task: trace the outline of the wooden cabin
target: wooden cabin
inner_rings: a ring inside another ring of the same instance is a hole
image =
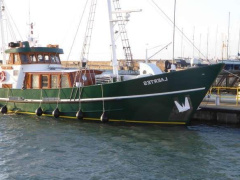
[[[3,88],[30,89],[38,89],[65,88],[77,86],[85,86],[95,84],[95,75],[103,72],[98,70],[93,70],[78,68],[66,68],[62,67],[60,58],[60,54],[63,54],[63,50],[58,47],[58,45],[49,45],[46,47],[29,47],[29,42],[20,42],[14,43],[9,43],[9,48],[5,52],[8,56],[6,62],[1,66],[0,75],[0,86]]]

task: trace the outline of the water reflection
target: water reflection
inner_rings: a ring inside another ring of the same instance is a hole
[[[220,126],[196,125],[187,127],[183,126],[138,125],[132,124],[125,125],[119,124],[108,124],[80,122],[73,120],[56,119],[45,117],[40,117],[12,115],[13,116],[1,116],[0,123],[0,179],[80,179],[113,179],[202,179],[236,179],[240,178],[240,159],[239,155],[240,151],[240,144],[239,140],[240,136],[239,129]]]

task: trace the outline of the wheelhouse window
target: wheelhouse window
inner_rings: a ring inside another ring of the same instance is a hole
[[[50,57],[51,62],[53,63],[60,64],[60,59],[58,55],[55,55],[51,54]]]
[[[49,55],[44,55],[44,58],[46,63],[50,63]]]
[[[51,75],[51,88],[58,88],[58,75]]]
[[[29,56],[30,58],[30,62],[35,63],[37,62],[36,56],[33,54]]]
[[[21,59],[22,63],[25,63],[23,64],[28,63],[28,58],[26,54],[20,54]]]
[[[32,88],[34,89],[38,89],[39,87],[39,75],[32,75]]]
[[[13,64],[21,64],[21,62],[20,58],[18,54],[14,54],[14,61],[15,63]]]
[[[55,56],[54,55],[50,55],[51,62],[54,63],[55,63]]]
[[[42,54],[38,54],[37,56],[38,62],[43,63],[44,62],[44,58]]]
[[[13,53],[15,54],[10,54],[9,59],[7,63],[8,64],[21,64],[21,62],[19,54]]]
[[[41,81],[42,85],[42,88],[48,88],[48,75],[42,75],[42,83]]]
[[[9,61],[8,60],[7,64],[13,64],[14,62],[14,55],[12,54],[10,54]]]
[[[69,87],[68,76],[66,75],[62,75],[61,78],[61,87],[64,88],[68,88]]]
[[[56,63],[60,63],[60,61],[59,56],[56,55],[55,57]]]

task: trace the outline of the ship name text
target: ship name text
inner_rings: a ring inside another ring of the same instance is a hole
[[[146,87],[146,85],[151,85],[159,83],[168,81],[168,78],[166,77],[164,78],[159,78],[151,80],[143,81],[143,83]]]

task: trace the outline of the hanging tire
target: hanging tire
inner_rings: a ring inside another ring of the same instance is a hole
[[[84,118],[83,113],[80,109],[76,114],[77,119],[82,120],[83,120],[83,116]]]
[[[40,107],[35,110],[35,114],[38,116],[41,116],[43,112],[42,108]]]
[[[58,108],[56,108],[52,113],[52,115],[56,118],[58,118],[60,116],[60,112]]]
[[[2,114],[6,114],[8,110],[6,105],[5,105],[0,109],[2,110],[0,110]]]
[[[103,113],[100,118],[101,122],[105,123],[109,121],[109,119],[106,113],[107,112],[103,112]]]

